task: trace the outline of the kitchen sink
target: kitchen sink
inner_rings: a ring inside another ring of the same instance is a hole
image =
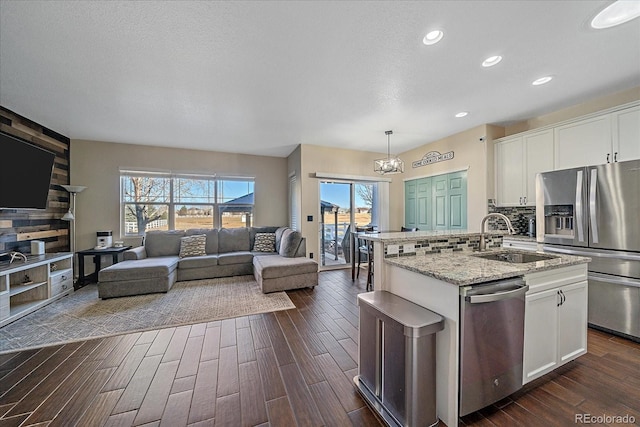
[[[490,253],[475,255],[476,257],[490,260],[506,262],[513,263],[527,263],[548,260],[553,259],[558,257],[556,256],[546,255],[534,253],[527,253],[505,252],[500,252],[496,253]]]

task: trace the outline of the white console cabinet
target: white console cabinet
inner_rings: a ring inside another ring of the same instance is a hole
[[[587,275],[586,264],[526,275],[525,280],[529,286],[525,301],[525,318],[523,374],[523,384],[527,383],[586,353],[587,349]]]
[[[0,264],[0,327],[12,322],[61,297],[73,292],[73,255],[69,253],[56,253],[41,255],[28,255],[28,261],[16,260],[12,263],[4,262]]]

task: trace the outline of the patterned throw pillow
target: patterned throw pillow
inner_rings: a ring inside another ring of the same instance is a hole
[[[195,256],[206,255],[206,234],[198,234],[197,235],[185,236],[180,239],[180,249],[179,256],[180,258],[189,257]]]
[[[275,233],[256,233],[253,251],[262,252],[275,252]]]

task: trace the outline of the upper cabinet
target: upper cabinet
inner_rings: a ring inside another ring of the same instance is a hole
[[[535,175],[541,172],[636,159],[640,159],[640,105],[633,106],[587,117],[560,124],[506,137],[496,141],[495,150],[495,167],[496,199],[498,206],[535,206]]]
[[[631,108],[612,113],[613,148],[614,156],[613,161],[623,161],[627,160],[640,159],[640,106]]]
[[[498,206],[535,206],[535,177],[537,173],[554,170],[553,130],[539,132],[502,140],[495,145],[496,183],[496,195]]]
[[[640,106],[633,107],[562,125],[555,128],[555,145],[556,169],[562,169],[635,159],[640,158]]]
[[[612,149],[611,120],[609,115],[605,115],[560,126],[555,129],[555,140],[554,144],[555,150],[556,165],[557,169],[564,169],[590,165],[602,164],[612,160]]]

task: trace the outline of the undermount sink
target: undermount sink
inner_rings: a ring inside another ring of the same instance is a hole
[[[553,259],[558,257],[556,256],[546,255],[534,253],[525,253],[503,252],[496,253],[490,253],[475,255],[476,257],[490,260],[506,262],[511,263],[527,263],[548,260]]]

